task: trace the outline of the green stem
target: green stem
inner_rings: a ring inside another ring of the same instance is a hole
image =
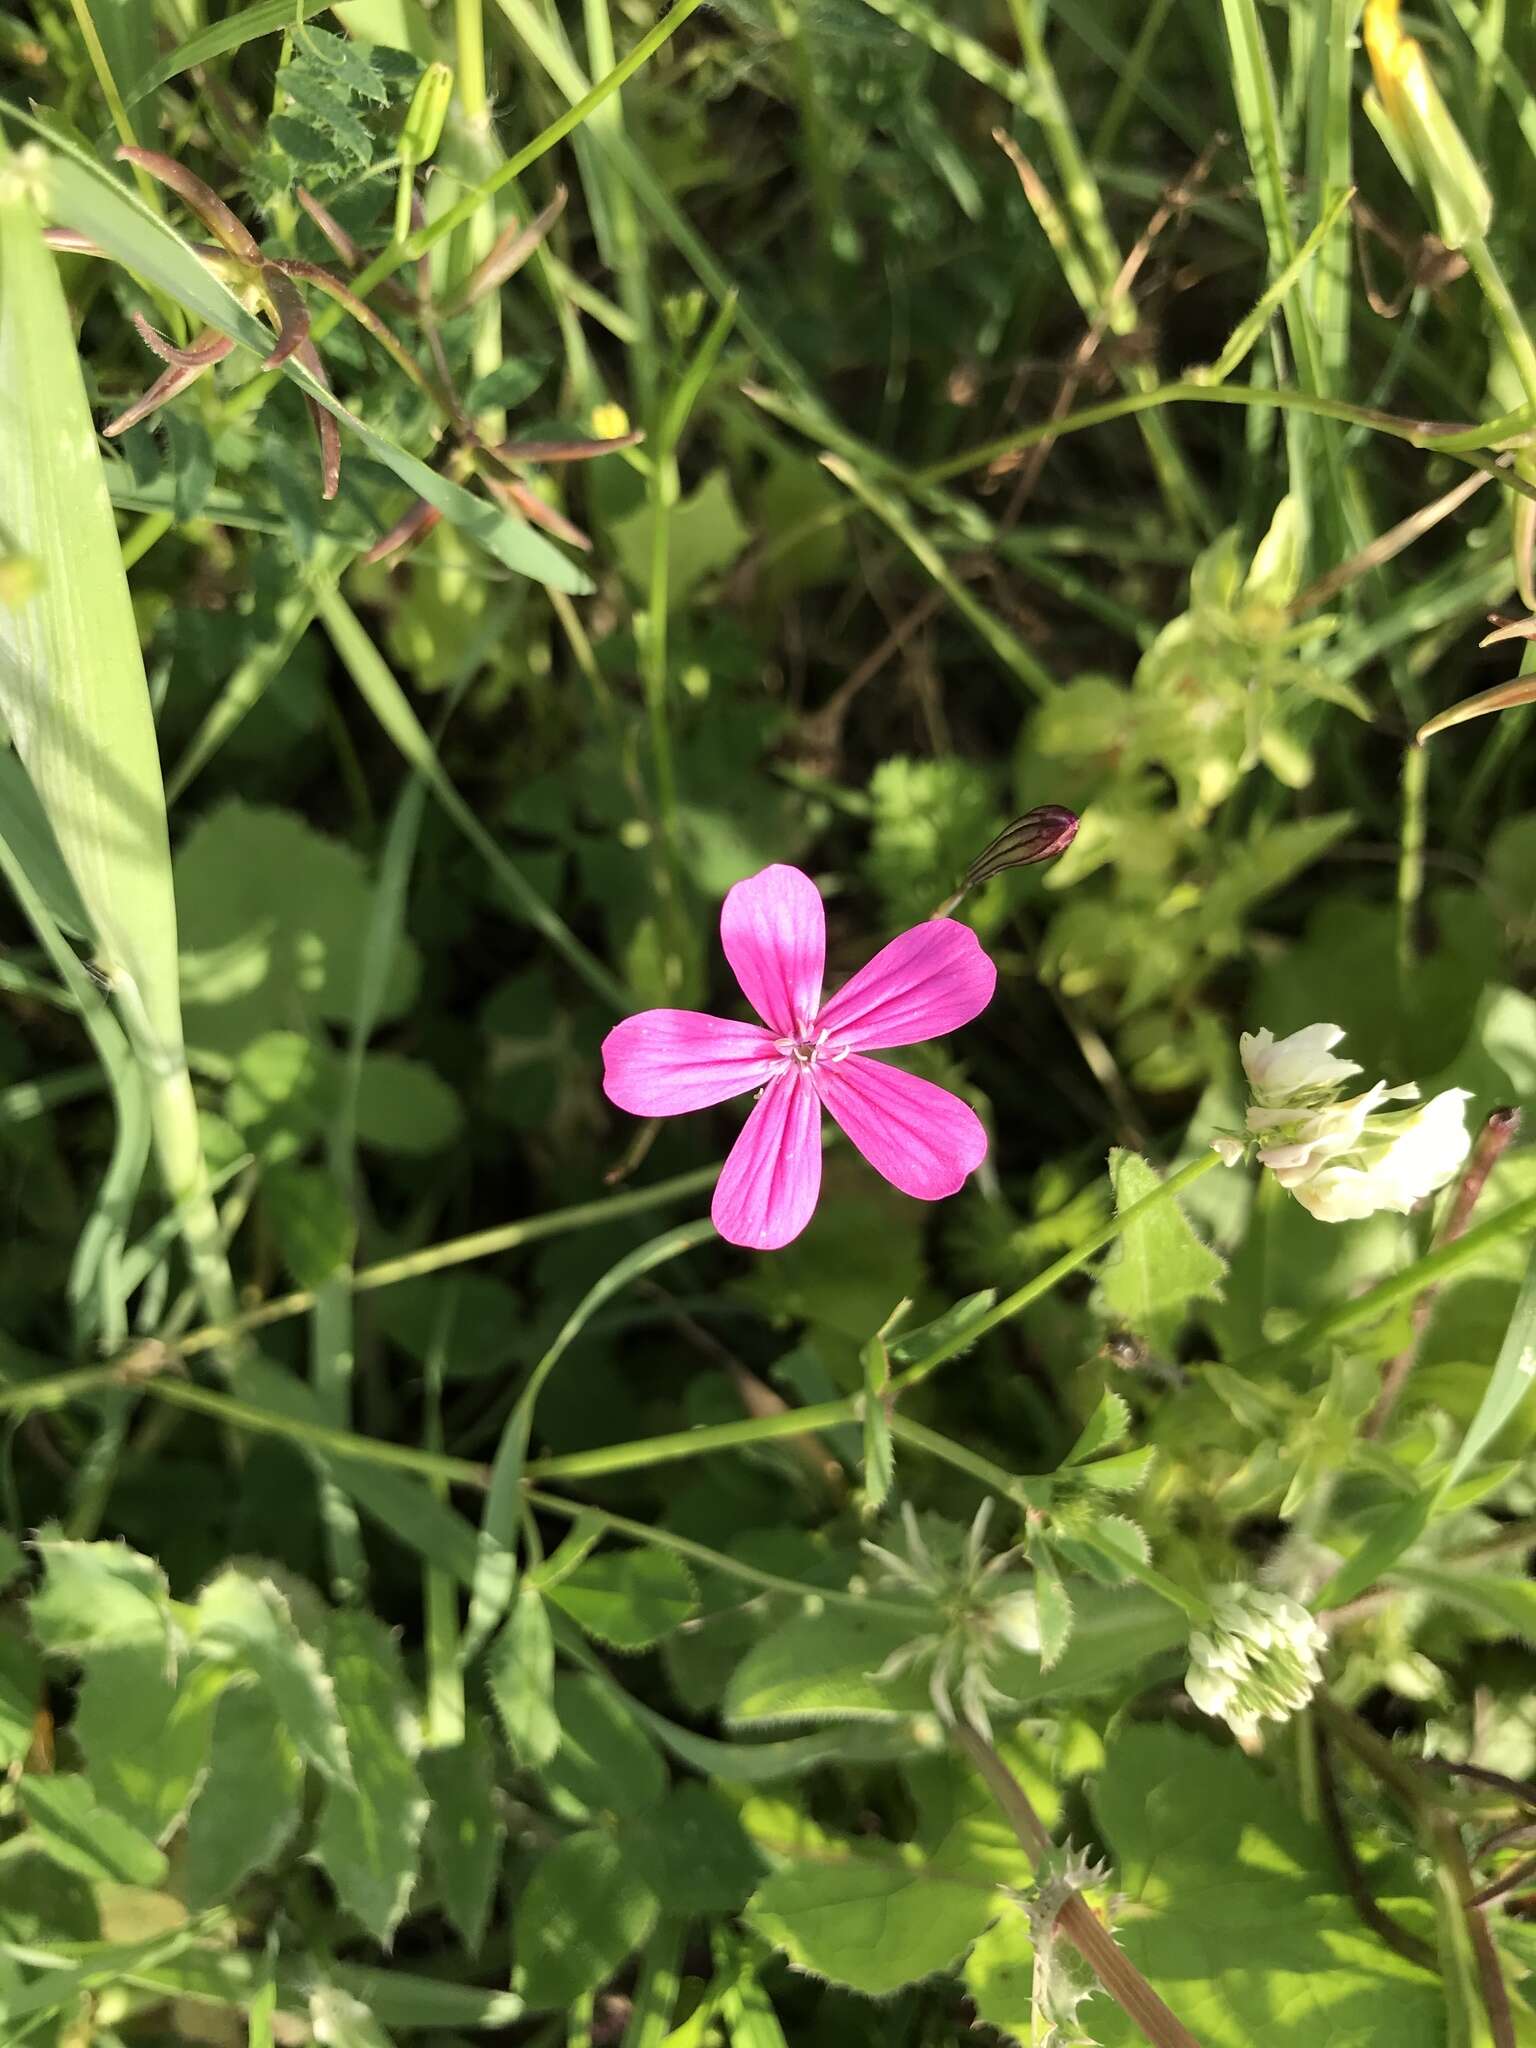
[[[1423,889],[1429,759],[1428,748],[1410,744],[1405,751],[1402,778],[1400,849],[1397,883],[1397,915],[1396,958],[1398,981],[1398,1015],[1400,1031],[1406,1026],[1417,958],[1416,929]]]

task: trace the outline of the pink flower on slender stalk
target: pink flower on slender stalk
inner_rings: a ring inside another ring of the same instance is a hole
[[[866,1056],[869,1051],[919,1043],[967,1024],[985,1008],[995,989],[996,971],[971,929],[945,917],[931,920],[895,938],[831,998],[822,1000],[826,920],[815,884],[793,866],[773,865],[728,891],[721,913],[721,938],[726,957],[762,1025],[671,1009],[648,1010],[617,1025],[604,1041],[605,1093],[619,1108],[646,1117],[684,1114],[754,1091],[758,1098],[722,1170],[711,1207],[714,1225],[727,1242],[758,1250],[780,1249],[803,1231],[815,1208],[821,1181],[820,1113],[826,1109],[869,1163],[902,1192],[927,1201],[955,1193],[986,1154],[986,1133],[973,1111],[947,1090]]]

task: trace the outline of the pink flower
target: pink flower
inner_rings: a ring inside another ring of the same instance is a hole
[[[947,1090],[866,1056],[867,1051],[913,1044],[953,1030],[977,1016],[993,996],[997,973],[971,929],[943,917],[915,927],[889,943],[829,1000],[822,1000],[826,924],[819,894],[810,878],[792,866],[774,865],[729,890],[721,911],[723,951],[762,1025],[667,1008],[647,1011],[618,1024],[604,1041],[605,1093],[619,1108],[646,1117],[677,1115],[754,1091],[758,1098],[721,1172],[711,1210],[719,1235],[735,1245],[764,1250],[784,1247],[804,1229],[816,1207],[821,1177],[820,1111],[825,1108],[868,1162],[903,1193],[928,1201],[955,1193],[986,1154],[986,1133],[973,1111]]]

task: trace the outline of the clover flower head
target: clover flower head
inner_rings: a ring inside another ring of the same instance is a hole
[[[1308,1702],[1321,1679],[1320,1655],[1327,1638],[1308,1610],[1287,1596],[1238,1583],[1223,1590],[1213,1603],[1211,1626],[1190,1636],[1190,1663],[1185,1682],[1189,1697],[1201,1711],[1225,1722],[1240,1739],[1250,1740],[1257,1734],[1260,1720],[1284,1722]]]
[[[924,1041],[969,1023],[991,1001],[997,971],[968,926],[938,917],[893,939],[834,994],[824,998],[825,922],[821,899],[811,878],[791,866],[773,865],[729,890],[721,912],[721,940],[728,962],[761,1023],[746,1023],[688,1011],[657,1008],[622,1021],[603,1042],[605,1093],[618,1107],[642,1117],[670,1116],[755,1093],[755,1104],[725,1164],[714,1194],[711,1217],[723,1239],[759,1251],[781,1248],[803,1231],[817,1204],[821,1177],[820,1115],[825,1108],[868,1162],[901,1192],[930,1201],[954,1194],[986,1155],[986,1133],[974,1112],[949,1091],[867,1055]]]
[[[968,1722],[990,1737],[990,1711],[1010,1702],[992,1676],[1001,1658],[1010,1651],[1038,1653],[1040,1640],[1035,1599],[1027,1573],[1017,1568],[1018,1550],[987,1555],[986,1534],[993,1503],[982,1505],[963,1539],[951,1525],[931,1522],[926,1532],[908,1503],[901,1510],[901,1550],[867,1541],[862,1546],[875,1565],[879,1583],[906,1596],[916,1595],[933,1609],[932,1625],[898,1648],[873,1675],[882,1682],[927,1665],[929,1696],[940,1721],[949,1727]]]
[[[1418,1101],[1413,1083],[1390,1088],[1382,1080],[1358,1094],[1340,1100],[1341,1085],[1361,1071],[1356,1064],[1333,1056],[1343,1031],[1333,1024],[1316,1024],[1278,1041],[1267,1029],[1241,1037],[1240,1052],[1253,1097],[1246,1114],[1247,1140],[1228,1134],[1212,1142],[1226,1164],[1237,1164],[1252,1144],[1259,1163],[1313,1215],[1326,1222],[1357,1220],[1385,1210],[1406,1214],[1417,1202],[1445,1185],[1464,1163],[1471,1145],[1463,1114],[1468,1092],[1452,1088],[1410,1110],[1388,1111],[1381,1106],[1394,1100]]]

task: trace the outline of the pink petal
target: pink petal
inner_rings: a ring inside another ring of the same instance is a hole
[[[755,1105],[724,1166],[713,1197],[712,1220],[721,1237],[734,1245],[761,1250],[779,1249],[801,1233],[815,1209],[821,1181],[820,1102],[803,1069],[782,1068]]]
[[[966,1104],[940,1086],[856,1053],[840,1063],[818,1062],[811,1070],[821,1101],[857,1149],[876,1170],[902,1192],[921,1200],[935,1200],[955,1193],[985,1156],[988,1141],[980,1120]]]
[[[772,865],[730,888],[722,906],[721,935],[724,951],[742,989],[754,1008],[778,1037],[797,1036],[810,1027],[820,1003],[825,951],[825,919],[819,892],[808,876],[787,865]]]
[[[707,1107],[756,1089],[784,1067],[783,1057],[774,1053],[771,1035],[759,1026],[682,1010],[654,1009],[626,1019],[609,1032],[603,1044],[605,1094],[620,1108],[640,1116],[666,1116]]]
[[[951,919],[935,919],[911,929],[890,942],[825,1004],[817,1019],[818,1029],[826,1027],[835,1042],[868,1049],[899,1047],[943,1035],[969,1022],[986,1007],[995,989],[996,970],[971,929]]]

